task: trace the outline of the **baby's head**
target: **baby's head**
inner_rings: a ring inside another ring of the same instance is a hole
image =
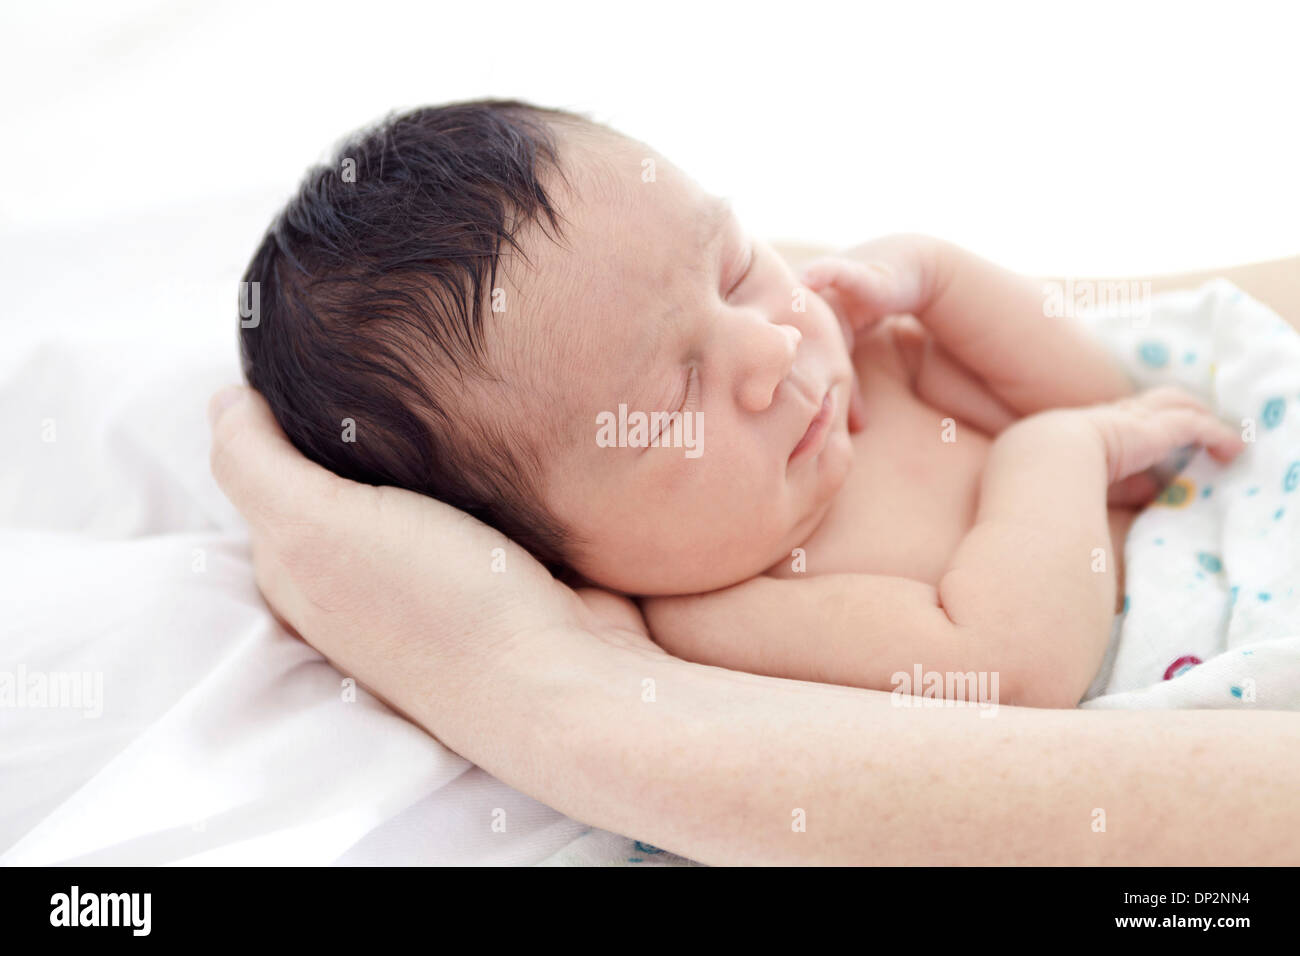
[[[267,400],[287,435],[303,453],[346,478],[409,488],[457,506],[501,530],[549,565],[605,587],[643,595],[694,593],[738,583],[789,557],[826,513],[851,464],[847,411],[852,369],[837,319],[825,301],[802,286],[773,248],[746,235],[727,207],[646,146],[579,116],[512,101],[482,101],[423,109],[392,118],[344,143],[331,163],[315,168],[264,238],[247,271],[241,339],[245,375]],[[680,412],[661,432],[665,412]]]

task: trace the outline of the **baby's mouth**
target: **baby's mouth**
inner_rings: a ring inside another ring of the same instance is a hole
[[[819,447],[828,432],[835,410],[834,389],[828,389],[819,410],[814,416],[805,432],[790,454],[788,463],[792,463],[803,454],[810,454]]]

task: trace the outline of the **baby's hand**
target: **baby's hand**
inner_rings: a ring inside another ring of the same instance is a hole
[[[881,319],[898,314],[921,315],[933,300],[941,245],[928,237],[916,235],[900,235],[871,241],[844,254],[817,259],[805,266],[799,280],[826,300],[838,318],[851,356],[859,336],[875,327]],[[865,424],[864,405],[855,376],[850,395],[849,432],[859,431]]]
[[[867,332],[883,318],[898,314],[922,315],[933,298],[939,245],[923,236],[897,236],[872,241],[845,255],[819,258],[806,266],[799,277],[803,283],[826,299],[840,318],[855,333]]]
[[[1127,399],[1080,409],[1071,409],[1066,413],[1080,415],[1090,423],[1101,438],[1106,452],[1112,503],[1118,498],[1146,496],[1116,493],[1117,488],[1133,491],[1132,479],[1145,478],[1148,484],[1156,483],[1146,472],[1162,463],[1184,446],[1202,445],[1215,460],[1225,463],[1233,460],[1245,447],[1235,431],[1222,423],[1195,397],[1179,387],[1164,386],[1145,391]]]

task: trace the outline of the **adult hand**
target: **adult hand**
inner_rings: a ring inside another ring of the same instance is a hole
[[[418,701],[421,712],[408,714],[455,749],[474,746],[474,728],[464,723],[476,688],[490,682],[500,686],[523,668],[581,667],[612,649],[664,655],[650,640],[639,610],[629,600],[593,588],[576,592],[556,581],[524,548],[462,512],[426,496],[395,488],[367,486],[343,479],[304,458],[290,443],[256,390],[234,386],[215,395],[208,410],[213,426],[210,466],[219,485],[249,522],[256,582],[274,613],[345,673],[355,677],[401,711]],[[397,658],[409,662],[397,672],[383,665]]]
[[[337,666],[485,771],[570,816],[707,863],[915,863],[1295,864],[1294,840],[1277,840],[1300,831],[1295,753],[1300,734],[1296,714],[1273,712],[1082,712],[1001,707],[993,721],[972,710],[896,707],[887,693],[756,676],[679,661],[649,642],[637,609],[622,597],[565,589],[509,540],[464,514],[423,496],[345,482],[305,460],[285,439],[260,397],[244,388],[214,399],[213,472],[250,524],[258,583],[276,611]],[[1101,837],[1089,826],[1088,807],[1104,806],[1114,831]],[[1243,821],[1236,829],[1204,829],[1211,814]],[[507,571],[493,572],[493,549],[503,548]],[[935,832],[961,832],[961,841],[936,840]]]

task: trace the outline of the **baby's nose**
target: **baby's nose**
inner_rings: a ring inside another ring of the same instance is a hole
[[[769,407],[778,388],[791,373],[802,338],[802,332],[794,326],[781,323],[764,323],[761,346],[755,339],[745,353],[744,368],[740,380],[740,399],[743,406],[750,411],[760,412]],[[780,336],[774,339],[766,327],[774,324]]]

